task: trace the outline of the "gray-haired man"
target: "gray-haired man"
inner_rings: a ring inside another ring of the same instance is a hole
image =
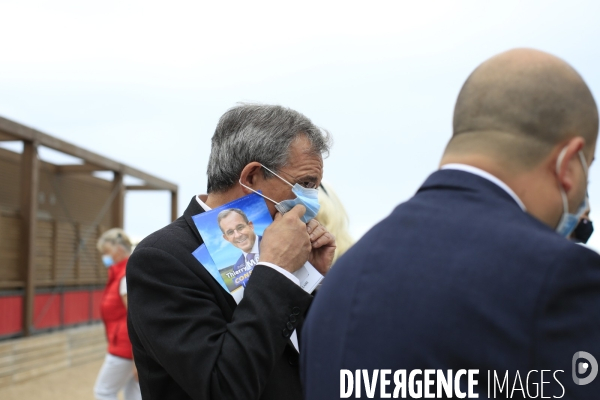
[[[274,202],[295,198],[290,186],[282,180],[308,188],[317,188],[322,178],[322,154],[329,150],[329,136],[298,112],[278,106],[256,105],[241,105],[228,110],[220,120],[213,137],[208,170],[208,194],[194,197],[184,214],[173,223],[151,235],[139,244],[128,264],[127,280],[129,288],[129,330],[144,399],[301,399],[296,330],[301,324],[312,297],[302,290],[293,274],[308,260],[323,274],[330,268],[335,248],[335,238],[313,219],[307,225],[301,221],[306,209],[298,204],[284,215],[276,213],[275,204],[266,201],[274,221],[265,231],[260,244],[260,260],[247,284],[242,301],[238,305],[191,254],[203,242],[190,217],[256,191]],[[271,171],[284,178],[274,177]]]

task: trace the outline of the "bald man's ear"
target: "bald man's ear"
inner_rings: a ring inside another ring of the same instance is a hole
[[[240,175],[240,179],[241,183],[249,187],[254,188],[256,184],[256,181],[260,178],[259,174],[262,174],[262,167],[260,163],[256,162],[251,162],[244,167]],[[241,187],[245,194],[249,194],[253,192],[243,186]]]
[[[559,182],[567,194],[575,183],[578,176],[583,173],[580,158],[578,153],[582,150],[585,144],[585,140],[581,137],[576,137],[571,139],[566,143],[556,149],[553,153],[555,155],[550,159],[553,160],[555,173],[558,177]]]

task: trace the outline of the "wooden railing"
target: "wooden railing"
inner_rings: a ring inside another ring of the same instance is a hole
[[[90,326],[74,328],[64,331],[0,342],[0,388],[44,375],[48,373],[101,359],[106,354],[106,343],[104,329],[100,323]]]

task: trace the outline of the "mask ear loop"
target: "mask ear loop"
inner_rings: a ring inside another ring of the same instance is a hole
[[[567,149],[566,145],[561,151],[557,159],[556,170],[557,175],[561,174],[560,173],[560,168],[566,153]]]
[[[580,150],[578,153],[581,161],[586,178],[587,181],[588,174],[588,170],[587,161],[584,156],[582,151]]]
[[[586,179],[587,180],[588,173],[588,169],[587,162],[584,155],[581,149],[578,153]],[[557,159],[556,171],[557,175],[560,173],[560,167],[561,165],[567,150],[567,147],[564,147],[561,151]],[[565,214],[569,213],[568,212],[568,200],[565,193],[563,188],[561,186],[560,190],[563,203],[563,209]],[[589,200],[586,192],[585,204],[586,208],[589,207]]]
[[[293,185],[283,178],[262,164],[261,165],[262,167],[280,179],[289,185],[290,187],[294,187],[294,185]]]
[[[563,206],[563,215],[569,213],[568,206],[568,200],[565,192],[562,186],[559,181],[559,187],[561,195]],[[557,177],[560,173],[560,168],[566,153],[567,149],[566,145],[561,151],[557,159],[556,169]]]
[[[265,198],[269,200],[275,204],[278,205],[279,203],[251,188],[245,185],[241,182],[241,177],[238,181],[240,185],[264,198]],[[291,187],[293,188],[294,186],[286,180],[262,164],[260,164],[261,166],[262,167],[283,181]]]
[[[581,161],[586,180],[586,182],[589,187],[588,174],[588,168],[587,161],[581,149],[578,153]],[[587,191],[586,189],[586,193],[584,203],[582,206],[585,210],[589,209],[589,196]]]
[[[253,189],[243,184],[240,178],[239,183],[240,185],[253,192],[264,198],[268,199],[269,200],[275,204],[279,204],[279,203]]]

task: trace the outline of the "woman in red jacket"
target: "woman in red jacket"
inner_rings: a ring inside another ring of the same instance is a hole
[[[97,247],[101,254],[104,265],[108,268],[108,281],[103,296],[101,306],[101,314],[106,330],[108,345],[108,351],[94,386],[94,395],[97,400],[117,400],[117,392],[124,390],[124,400],[141,400],[141,395],[132,353],[132,347],[128,336],[127,323],[127,290],[125,274],[127,261],[132,249],[131,241],[122,229],[114,228],[103,233],[97,243]]]

